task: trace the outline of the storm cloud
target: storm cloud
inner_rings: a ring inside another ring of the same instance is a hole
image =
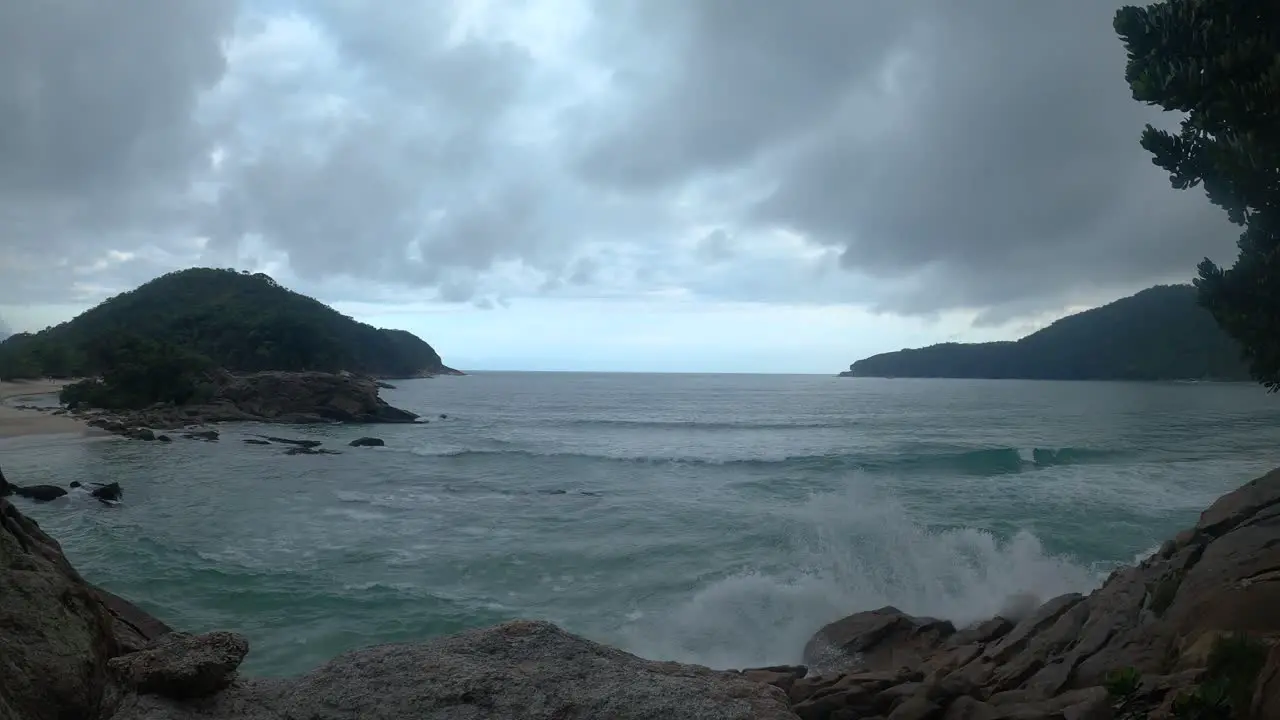
[[[1115,293],[1190,275],[1202,255],[1227,258],[1236,233],[1198,193],[1174,192],[1137,143],[1142,124],[1158,116],[1132,100],[1123,80],[1124,53],[1109,24],[1118,3],[1094,0],[1071,3],[791,0],[536,0],[526,3],[336,0],[294,4],[222,0],[6,2],[0,17],[0,304],[94,298],[171,269],[195,263],[265,269],[347,300],[381,302],[405,296],[502,308],[511,298],[692,296],[725,301],[858,304],[911,315],[970,308],[991,324],[1041,312],[1093,293]]]

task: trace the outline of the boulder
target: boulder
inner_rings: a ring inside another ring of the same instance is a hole
[[[4,720],[63,720],[71,718],[91,719],[101,717],[108,683],[107,662],[119,652],[110,617],[91,587],[69,565],[56,542],[6,500],[0,498],[0,668],[0,717]]]
[[[59,486],[49,485],[17,486],[10,485],[11,492],[17,496],[41,502],[47,502],[64,496],[68,494],[67,490]]]
[[[891,606],[856,614],[827,625],[818,631],[805,646],[803,654],[805,663],[810,666],[857,668],[861,670],[893,670],[905,666],[919,666],[925,657],[933,653],[956,631],[949,621],[911,616]]]
[[[333,455],[340,454],[340,451],[337,451],[321,448],[305,446],[295,446],[285,450],[284,455]]]
[[[150,694],[182,700],[206,697],[230,685],[235,678],[237,669],[248,652],[248,642],[243,636],[229,632],[212,632],[199,635],[171,633],[162,637],[146,648],[111,660],[108,665],[124,686],[140,694]]]
[[[352,447],[378,447],[385,446],[385,443],[382,439],[374,437],[362,437],[348,443]]]
[[[182,437],[186,439],[201,440],[208,442],[218,441],[220,436],[217,430],[195,430],[183,433]]]

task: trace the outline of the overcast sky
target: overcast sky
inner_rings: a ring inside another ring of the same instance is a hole
[[[416,331],[462,368],[833,372],[870,353],[941,341],[1014,337],[1068,311],[1114,299],[1157,282],[1188,280],[1201,257],[1230,260],[1236,233],[1199,192],[1174,192],[1137,142],[1154,111],[1133,101],[1123,80],[1124,52],[1110,25],[1117,2],[981,0],[375,0],[9,0],[0,8],[0,326],[37,330],[168,270],[199,264],[264,271],[363,320]]]

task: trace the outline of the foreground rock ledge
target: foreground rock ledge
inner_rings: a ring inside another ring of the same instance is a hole
[[[118,708],[114,720],[197,719],[380,720],[418,719],[557,720],[568,718],[606,718],[624,720],[795,720],[785,694],[779,689],[732,674],[689,665],[650,661],[574,636],[547,622],[518,621],[415,644],[384,645],[343,654],[311,673],[295,679],[280,681],[243,681],[204,701],[181,703],[156,695],[131,694]]]

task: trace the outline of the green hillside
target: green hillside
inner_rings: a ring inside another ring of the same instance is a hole
[[[1238,345],[1219,328],[1211,315],[1197,304],[1196,290],[1188,285],[1157,286],[1094,309],[1066,317],[1017,341],[970,344],[949,343],[880,354],[855,362],[843,376],[1083,380],[1171,380],[1180,379],[1249,380]]]
[[[73,377],[99,374],[107,367],[122,344],[160,345],[234,372],[285,370],[348,371],[382,377],[405,377],[452,372],[430,345],[406,331],[379,329],[346,316],[316,300],[284,288],[266,275],[219,269],[195,268],[167,274],[109,299],[69,321],[35,334],[17,334],[0,343],[0,377]]]

